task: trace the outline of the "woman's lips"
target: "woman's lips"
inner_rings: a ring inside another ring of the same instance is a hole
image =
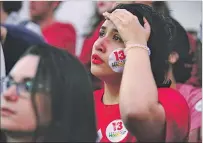
[[[97,54],[93,54],[92,57],[92,63],[95,64],[99,65],[100,64],[104,63],[104,62]]]
[[[1,108],[1,114],[0,112],[1,116],[9,116],[14,114],[16,113],[12,110],[8,108],[4,107]]]

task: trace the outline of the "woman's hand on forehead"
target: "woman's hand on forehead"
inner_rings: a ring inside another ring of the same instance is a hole
[[[144,17],[144,27],[141,25],[137,17],[128,11],[124,9],[117,9],[111,13],[106,12],[103,14],[105,18],[110,20],[116,27],[119,33],[123,40],[125,45],[130,44],[139,44],[146,45],[150,35],[150,26],[147,20]]]

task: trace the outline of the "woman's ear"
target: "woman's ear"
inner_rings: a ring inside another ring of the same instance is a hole
[[[175,64],[179,59],[179,54],[176,52],[171,52],[169,56],[168,60],[170,64]]]

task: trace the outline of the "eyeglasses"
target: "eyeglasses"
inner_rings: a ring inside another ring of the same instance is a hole
[[[1,89],[0,87],[1,90],[0,91],[1,94],[10,88],[10,87],[15,85],[16,87],[16,92],[19,97],[22,93],[29,92],[31,92],[33,85],[33,81],[31,80],[27,80],[23,82],[17,82],[12,79],[8,76],[3,78],[0,80]]]

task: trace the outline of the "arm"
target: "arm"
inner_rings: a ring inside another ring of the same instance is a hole
[[[175,92],[171,89],[158,92],[151,69],[150,61],[148,53],[149,52],[142,48],[131,48],[126,54],[126,61],[124,70],[120,90],[120,110],[122,119],[127,128],[132,134],[136,136],[137,140],[142,142],[163,141],[172,141],[170,142],[179,141],[184,141],[187,136],[189,119],[188,108],[187,104],[179,93]],[[114,23],[118,30],[127,48],[129,44],[138,44],[147,45],[147,41],[149,37],[150,33],[150,26],[148,22],[144,19],[144,27],[141,26],[137,18],[127,11],[123,10],[116,10],[111,14],[105,13],[104,15]],[[133,34],[138,33],[140,34]]]
[[[165,126],[165,115],[163,107],[158,103],[158,94],[157,89],[152,73],[150,63],[149,56],[147,51],[140,48],[131,48],[126,56],[126,62],[121,85],[120,98],[120,109],[122,118],[126,126],[129,130],[131,132],[141,141],[164,141],[165,137],[164,134],[165,134],[164,130]]]
[[[183,97],[179,93],[172,89],[168,88],[158,89],[158,93],[157,91],[151,71],[150,66],[148,53],[144,50],[139,48],[133,48],[127,53],[127,57],[124,71],[122,81],[120,95],[120,105],[121,115],[124,122],[126,126],[131,133],[135,135],[138,140],[143,142],[160,141],[174,142],[187,140],[189,129],[189,110],[186,102]]]

